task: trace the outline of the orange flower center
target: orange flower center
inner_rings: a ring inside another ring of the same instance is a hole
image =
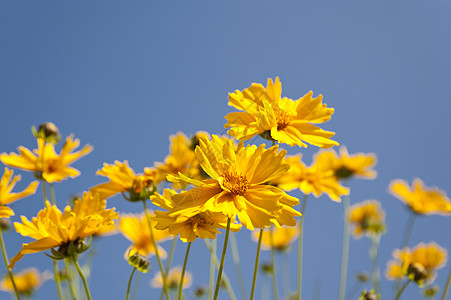
[[[249,187],[249,183],[247,179],[244,175],[240,175],[233,171],[228,171],[223,174],[224,181],[223,183],[224,187],[228,189],[232,193],[236,195],[240,195],[242,196],[248,188]]]
[[[208,220],[199,214],[196,215],[188,219],[187,222],[191,225],[198,224],[203,225],[208,224],[212,224],[211,222],[207,221]]]
[[[282,130],[286,128],[289,124],[289,123],[294,117],[289,114],[285,111],[278,109],[276,111],[275,109],[275,114],[277,122],[277,130]]]

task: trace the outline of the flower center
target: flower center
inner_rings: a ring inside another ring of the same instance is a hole
[[[228,189],[232,193],[236,195],[240,195],[242,196],[248,188],[249,187],[249,183],[245,176],[244,175],[240,175],[233,171],[228,171],[223,174],[224,181],[223,183],[224,187]]]
[[[286,128],[289,124],[289,123],[293,118],[293,116],[292,116],[285,111],[279,109],[275,111],[275,114],[277,122],[277,130],[282,130]]]
[[[187,221],[190,225],[198,224],[203,225],[208,224],[212,224],[212,222],[210,222],[205,218],[199,214],[198,214],[194,216],[189,218]]]

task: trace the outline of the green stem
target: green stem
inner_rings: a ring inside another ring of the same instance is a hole
[[[53,183],[49,183],[50,196],[51,202],[52,205],[56,205],[55,194]]]
[[[151,220],[149,214],[147,210],[146,200],[144,199],[143,198],[143,203],[145,215],[147,220],[151,236],[151,240],[153,245],[155,249],[155,255],[157,259],[159,266],[163,282],[163,286],[166,296],[166,300],[170,300],[169,292],[167,284],[167,280],[165,271],[162,264],[158,250],[157,245],[153,231],[153,226],[152,228]]]
[[[241,268],[239,255],[235,233],[232,233],[230,236],[231,248],[232,252],[232,256],[236,272],[238,282],[241,295],[242,298],[245,299],[247,294],[246,289],[244,284],[244,280]]]
[[[276,277],[277,271],[276,273],[275,255],[274,238],[273,240],[274,228],[272,227],[270,228],[271,246],[271,264],[272,270],[271,274],[272,276],[273,296],[274,300],[278,300],[277,280],[277,275]]]
[[[395,300],[399,300],[401,295],[404,291],[410,282],[410,280],[407,280],[401,288],[397,293],[395,299]]]
[[[296,299],[300,300],[302,297],[302,277],[303,255],[303,243],[304,221],[304,216],[306,208],[308,194],[305,194],[302,201],[301,212],[302,215],[299,220],[299,230],[298,251],[298,277],[297,288]]]
[[[129,295],[132,279],[134,274],[136,270],[136,268],[134,267],[131,273],[128,283],[126,295],[126,300],[129,300]]]
[[[400,249],[402,249],[407,246],[411,236],[416,218],[416,213],[414,213],[412,212],[409,217],[407,222],[406,225],[403,236],[401,247]]]
[[[290,265],[288,259],[288,253],[283,252],[281,256],[282,262],[282,270],[283,268],[282,276],[283,292],[287,295],[289,295],[291,292],[291,282],[290,269]]]
[[[207,240],[204,240],[207,246],[207,247],[210,251],[210,265],[209,282],[208,295],[208,299],[212,299],[213,293],[213,286],[215,269],[215,258],[217,261],[216,254],[216,239],[215,239],[211,241],[211,248],[207,242]]]
[[[20,300],[20,296],[16,285],[14,279],[13,275],[9,267],[8,266],[8,260],[9,262],[7,255],[4,242],[3,237],[2,231],[0,229],[0,242],[2,250],[3,257],[6,270],[11,281],[17,299]]]
[[[347,272],[349,256],[350,232],[349,222],[348,217],[348,212],[350,204],[350,200],[349,195],[343,197],[344,216],[344,220],[342,248],[341,267],[340,276],[339,295],[338,300],[344,300],[345,298],[346,283],[347,277]]]
[[[178,300],[180,300],[182,299],[183,289],[183,283],[185,274],[186,266],[190,249],[191,245],[191,242],[189,242],[187,248],[186,252],[183,266],[181,276],[179,285],[179,289]]]
[[[42,184],[43,196],[44,204],[45,204],[47,200],[48,202],[47,194],[47,190],[46,186],[47,182],[43,179],[42,178]]]
[[[92,300],[89,290],[87,282],[85,277],[77,261],[75,256],[72,256],[72,260],[78,272],[80,277],[82,280],[86,294],[88,300]]]
[[[255,287],[258,270],[259,264],[259,260],[261,247],[263,232],[263,228],[261,228],[260,231],[258,242],[257,250],[254,268],[254,272],[252,286],[251,292],[250,299],[251,300],[254,298]]]
[[[61,300],[63,299],[61,287],[61,280],[60,275],[58,269],[57,262],[54,258],[53,261],[54,276],[56,285],[59,298]]]
[[[443,293],[441,300],[445,300],[446,298],[447,293],[450,285],[451,279],[451,268],[448,276],[448,277]]]
[[[379,282],[380,274],[378,264],[378,250],[381,236],[379,234],[371,236],[371,245],[370,254],[372,269],[371,277],[373,290],[374,290],[376,294],[378,293],[379,289]]]
[[[72,299],[77,299],[77,298],[74,287],[73,286],[72,273],[70,269],[68,259],[64,259],[64,262],[66,271],[68,278],[68,283]]]
[[[220,266],[218,272],[218,273],[215,290],[214,297],[213,299],[216,300],[218,296],[220,284],[221,284],[221,280],[222,274],[225,258],[227,247],[228,239],[230,231],[230,228],[231,218],[228,218],[226,231],[224,243],[221,260]]]
[[[175,234],[174,236],[171,245],[171,246],[168,258],[166,264],[165,270],[165,274],[168,274],[172,261],[175,250],[175,248],[177,240],[177,236]],[[162,290],[160,294],[160,298],[158,299],[162,300],[164,295],[164,291]]]

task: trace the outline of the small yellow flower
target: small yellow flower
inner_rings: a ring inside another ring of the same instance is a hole
[[[10,169],[6,168],[0,182],[0,218],[8,218],[13,215],[14,215],[14,211],[10,208],[5,205],[12,203],[17,200],[28,196],[35,193],[38,185],[37,180],[29,184],[22,192],[16,193],[12,193],[12,190],[17,182],[21,179],[21,176],[19,175],[13,177],[13,170],[8,170]]]
[[[115,160],[115,164],[111,165],[104,163],[104,167],[96,172],[97,175],[101,175],[110,178],[109,182],[100,184],[91,188],[90,191],[94,193],[98,193],[100,197],[106,199],[115,195],[118,193],[128,193],[130,196],[123,196],[132,201],[137,201],[150,198],[148,197],[155,192],[156,188],[154,183],[156,174],[155,171],[149,168],[145,168],[143,174],[135,174],[133,170],[129,166],[127,161],[121,162]]]
[[[168,287],[172,290],[178,290],[181,278],[182,268],[178,266],[171,268],[168,274],[167,275],[166,280]],[[162,288],[163,286],[163,280],[161,274],[161,272],[157,272],[154,277],[151,281],[151,286],[154,288]],[[185,270],[184,278],[183,283],[183,289],[188,288],[191,286],[192,280],[192,276],[190,272]]]
[[[393,280],[408,278],[420,285],[432,283],[436,275],[436,271],[444,266],[447,260],[447,250],[432,242],[428,244],[421,243],[411,250],[408,248],[398,249],[393,252],[393,257],[396,259],[391,261],[388,264],[386,275],[388,279]]]
[[[279,251],[284,251],[295,241],[299,234],[297,227],[291,227],[283,226],[279,228],[272,227],[264,229],[262,239],[262,249],[266,250],[271,249],[273,245],[275,249]],[[252,238],[256,241],[258,241],[260,231],[255,229],[252,233]]]
[[[385,214],[381,207],[379,202],[375,200],[368,200],[361,203],[353,205],[349,209],[348,220],[353,224],[354,228],[354,237],[359,238],[364,234],[369,235],[380,234],[385,231],[385,221],[384,223]]]
[[[113,220],[119,217],[114,208],[112,209],[106,209],[106,201],[98,196],[90,193],[85,193],[81,201],[77,200],[74,205],[73,209],[67,205],[63,213],[55,206],[46,201],[46,207],[38,213],[37,217],[32,218],[31,222],[24,216],[21,217],[22,223],[14,223],[16,231],[24,236],[28,236],[36,240],[28,244],[22,244],[21,250],[10,261],[10,269],[26,254],[35,253],[51,249],[54,257],[61,258],[75,255],[87,249],[84,240],[87,237],[115,226]],[[59,249],[54,250],[55,246]]]
[[[236,112],[230,113],[225,117],[228,121],[224,128],[230,129],[227,133],[239,140],[245,141],[256,135],[261,135],[266,138],[270,139],[293,146],[308,147],[304,142],[323,148],[329,148],[338,144],[337,142],[330,139],[335,133],[323,130],[313,124],[323,123],[329,120],[334,111],[334,108],[327,108],[327,105],[322,103],[322,94],[315,98],[312,97],[313,92],[310,92],[295,101],[285,97],[281,98],[281,83],[277,76],[274,83],[269,78],[266,89],[262,84],[253,83],[249,88],[229,94],[229,105],[244,112]]]
[[[40,273],[37,269],[33,268],[29,268],[22,271],[13,275],[14,281],[19,294],[26,296],[31,296],[35,290],[39,288],[44,282],[50,278],[50,274],[48,272]],[[8,275],[0,281],[0,290],[13,294],[15,293],[14,288],[10,279]]]
[[[13,153],[7,154],[3,152],[0,156],[0,160],[6,165],[28,171],[34,172],[37,178],[41,178],[50,183],[59,182],[69,177],[73,178],[79,176],[80,172],[76,169],[70,166],[70,164],[91,152],[93,148],[91,146],[87,145],[77,152],[73,152],[79,145],[79,139],[74,140],[72,135],[65,139],[66,141],[59,155],[55,153],[54,145],[50,143],[45,143],[44,139],[38,138],[38,149],[34,149],[33,152],[24,147],[18,147],[19,154]]]
[[[389,190],[391,194],[403,202],[415,213],[428,215],[433,214],[446,215],[450,215],[451,211],[451,203],[445,192],[440,190],[436,187],[429,188],[424,186],[423,182],[417,178],[413,180],[412,187],[409,187],[408,183],[399,179],[393,180],[390,185]]]

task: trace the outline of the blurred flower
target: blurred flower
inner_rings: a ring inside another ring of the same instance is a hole
[[[447,258],[447,250],[432,242],[428,244],[421,243],[411,250],[408,248],[398,249],[393,252],[393,257],[396,259],[391,261],[388,264],[386,275],[389,280],[396,280],[406,278],[414,281],[419,285],[428,284],[432,283],[436,275],[436,271],[445,265]]]
[[[10,261],[10,269],[26,254],[36,253],[50,249],[54,258],[58,259],[73,256],[86,250],[87,246],[84,242],[84,238],[105,230],[114,226],[114,220],[119,217],[114,208],[112,209],[106,209],[106,201],[98,196],[90,193],[85,193],[81,201],[76,201],[73,210],[70,206],[66,206],[63,214],[55,205],[51,205],[47,200],[46,207],[38,213],[37,217],[32,218],[31,222],[24,216],[21,217],[22,223],[14,223],[16,231],[24,236],[28,236],[36,240],[28,244],[22,244],[21,250]],[[57,250],[51,249],[57,247]]]
[[[326,104],[322,104],[322,95],[312,99],[313,92],[311,91],[302,97],[295,101],[285,97],[281,98],[281,84],[277,76],[273,84],[272,78],[268,80],[266,89],[263,85],[254,83],[248,88],[242,91],[236,90],[235,93],[229,93],[229,105],[244,112],[236,112],[230,113],[225,117],[228,121],[224,127],[231,129],[227,132],[232,136],[239,140],[245,141],[256,135],[261,135],[265,138],[273,140],[293,146],[308,147],[303,141],[322,148],[328,148],[338,145],[337,141],[329,140],[335,133],[326,131],[312,124],[323,123],[329,120],[334,111],[333,107],[328,109]]]
[[[297,227],[291,227],[283,226],[279,228],[270,227],[272,228],[267,228],[263,231],[262,240],[262,249],[267,250],[274,246],[275,249],[279,251],[284,251],[295,241],[298,236],[299,232]],[[253,240],[258,241],[260,231],[254,230],[252,233]]]
[[[368,235],[382,234],[385,230],[385,214],[381,207],[379,202],[375,200],[368,200],[354,205],[349,208],[349,213],[348,217],[349,221],[353,224],[354,230],[354,236],[359,239],[363,234]]]
[[[6,168],[0,182],[0,218],[8,218],[13,215],[14,215],[14,211],[6,205],[35,193],[38,185],[37,181],[30,183],[22,192],[16,193],[12,193],[12,190],[17,182],[21,179],[21,176],[19,175],[13,177],[13,170],[8,170],[10,169]]]
[[[411,189],[408,185],[408,183],[402,180],[398,179],[392,181],[389,189],[391,194],[399,199],[403,202],[414,212],[420,214],[425,214],[427,215],[432,214],[449,215],[451,212],[451,206],[450,199],[448,199],[445,192],[440,190],[436,187],[429,188],[425,187],[419,178],[414,179]]]
[[[0,156],[0,160],[6,165],[28,171],[34,172],[37,178],[41,178],[50,183],[59,182],[69,177],[73,178],[79,176],[80,172],[76,169],[69,166],[70,164],[91,152],[93,148],[91,146],[87,145],[77,152],[73,152],[79,145],[79,139],[74,140],[71,134],[66,140],[59,155],[55,153],[54,145],[50,143],[46,143],[43,139],[39,138],[37,139],[38,145],[38,149],[34,149],[33,152],[22,146],[18,148],[19,154],[13,153],[7,154],[3,152]]]
[[[169,288],[173,290],[178,290],[181,278],[182,268],[178,266],[171,268],[167,275],[166,276],[166,281]],[[151,281],[151,286],[154,288],[162,288],[163,286],[163,280],[161,276],[161,272],[157,272],[154,277]],[[192,280],[192,276],[190,272],[189,271],[185,271],[183,283],[183,289],[188,288],[191,286]]]
[[[55,124],[51,122],[45,122],[47,123],[40,124],[37,130],[36,130],[35,126],[32,126],[32,132],[35,137],[44,139],[46,142],[50,143],[55,144],[59,142],[61,138],[59,131]]]
[[[127,200],[134,201],[138,201],[147,199],[156,191],[156,187],[154,183],[156,174],[154,170],[147,168],[144,169],[144,174],[135,174],[133,170],[129,166],[127,161],[122,162],[116,161],[114,165],[104,164],[103,168],[97,171],[96,174],[110,178],[109,182],[100,184],[95,186],[90,189],[91,192],[99,194],[101,198],[105,198],[106,199],[113,196],[118,193],[122,193]],[[124,194],[126,193],[130,194],[127,196]]]
[[[289,168],[288,164],[284,163],[285,150],[278,152],[278,145],[266,149],[264,144],[259,147],[249,145],[244,147],[242,142],[237,147],[229,140],[225,140],[213,135],[213,140],[201,139],[200,144],[196,149],[196,155],[203,169],[212,179],[198,181],[189,178],[180,173],[178,177],[171,177],[172,181],[182,181],[190,183],[196,186],[188,191],[170,197],[174,204],[174,213],[191,217],[199,211],[221,212],[229,218],[237,216],[242,224],[249,229],[268,227],[273,222],[278,222],[278,225],[285,225],[288,221],[295,224],[296,220],[292,217],[302,215],[291,207],[300,203],[298,199],[288,195],[280,188],[264,184],[283,175]]]
[[[29,268],[22,271],[13,275],[14,281],[19,294],[26,296],[31,296],[35,290],[39,288],[44,282],[50,278],[50,274],[46,271],[46,272],[40,273],[37,269],[33,268]],[[0,290],[13,294],[15,293],[14,288],[10,279],[8,275],[0,281]]]

